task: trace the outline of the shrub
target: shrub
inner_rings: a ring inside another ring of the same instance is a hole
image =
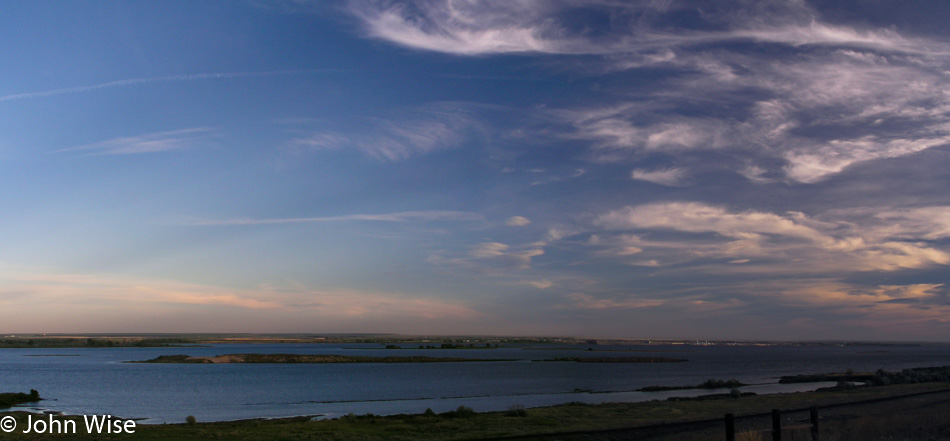
[[[188,425],[192,426],[196,425],[197,421],[195,417],[192,415],[188,415],[185,420]]]
[[[697,386],[697,388],[704,389],[713,389],[734,388],[746,385],[734,379],[725,380],[709,379]]]
[[[456,410],[443,413],[440,415],[450,418],[460,418],[471,417],[477,414],[472,408],[462,405],[464,406],[459,406]]]
[[[527,417],[527,412],[524,406],[519,404],[516,404],[509,407],[507,411],[505,412],[505,416],[514,417]]]
[[[434,411],[430,408],[427,408],[423,414],[425,416],[430,416],[428,417],[434,416],[436,415]]]

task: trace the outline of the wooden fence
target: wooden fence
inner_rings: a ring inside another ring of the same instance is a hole
[[[772,441],[782,441],[783,430],[793,435],[796,431],[801,431],[807,429],[810,431],[812,441],[820,441],[818,414],[817,406],[811,406],[809,413],[810,424],[806,424],[786,426],[782,427],[781,414],[780,409],[773,409],[771,413],[772,428],[770,429],[756,431],[756,433],[771,433]],[[735,422],[735,418],[734,414],[730,413],[725,415],[725,421],[726,441],[736,441]]]

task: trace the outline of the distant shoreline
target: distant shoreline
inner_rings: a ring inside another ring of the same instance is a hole
[[[409,356],[387,356],[383,357],[313,354],[228,354],[213,356],[191,356],[183,354],[159,356],[148,360],[130,361],[126,363],[188,364],[219,364],[242,363],[428,363],[451,362],[481,362],[526,361],[518,359],[489,359],[450,357]],[[656,357],[555,357],[557,358],[535,361],[558,362],[603,363],[659,363],[682,362],[689,361],[684,359]]]
[[[129,363],[204,364],[257,363],[426,363],[449,362],[479,362],[516,361],[512,359],[481,359],[450,357],[404,356],[371,357],[367,356],[324,355],[278,354],[227,354],[215,356],[204,356],[198,357],[181,354],[176,355],[164,355],[148,360],[126,362]]]
[[[192,344],[236,344],[307,343],[406,345],[423,346],[438,345],[437,349],[445,349],[442,344],[452,345],[456,349],[475,347],[517,345],[566,345],[591,347],[604,346],[681,346],[685,348],[708,346],[844,346],[863,347],[874,346],[897,347],[939,345],[946,345],[950,342],[892,341],[851,341],[845,340],[795,341],[696,339],[591,338],[562,336],[437,335],[371,333],[339,333],[317,334],[293,333],[263,333],[259,334],[237,333],[138,333],[112,334],[106,333],[62,334],[21,333],[0,335],[0,348],[70,348],[93,347],[154,347],[177,346]]]

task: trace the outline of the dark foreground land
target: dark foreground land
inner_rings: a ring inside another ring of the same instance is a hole
[[[514,408],[504,412],[476,413],[466,408],[442,414],[397,415],[393,416],[352,415],[332,420],[314,421],[307,417],[232,422],[156,425],[139,425],[134,434],[91,435],[83,433],[36,436],[17,432],[0,434],[0,440],[55,439],[70,440],[115,439],[138,440],[206,440],[217,439],[250,440],[474,440],[506,439],[580,441],[635,440],[674,441],[724,440],[722,416],[727,413],[736,413],[738,440],[768,440],[770,436],[750,432],[769,428],[770,420],[765,414],[771,409],[806,409],[814,404],[820,407],[821,441],[914,441],[950,439],[950,383],[928,383],[855,388],[847,390],[737,397],[725,395],[717,399],[656,401],[643,403],[616,403],[596,405],[572,404],[533,409]],[[807,420],[807,411],[783,412],[786,426]],[[807,429],[785,434],[784,439],[811,440]],[[14,412],[21,428],[26,422],[26,413]]]

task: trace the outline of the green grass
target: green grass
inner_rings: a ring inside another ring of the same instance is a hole
[[[826,422],[823,431],[828,435],[823,438],[829,441],[882,441],[905,440],[945,440],[950,439],[950,403],[944,402],[922,408],[908,409],[894,409],[888,412],[869,415],[864,415],[852,418],[841,418]]]

